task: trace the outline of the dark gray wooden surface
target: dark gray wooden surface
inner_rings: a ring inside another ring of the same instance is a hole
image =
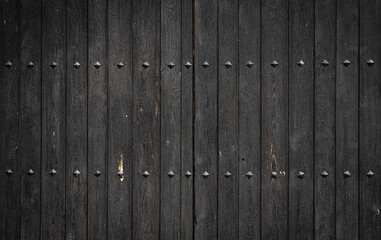
[[[66,129],[66,196],[65,202],[66,218],[66,239],[87,239],[87,231],[82,231],[87,228],[87,188],[88,184],[87,179],[87,161],[87,121],[88,117],[87,112],[87,65],[87,1],[74,0],[67,3],[67,20],[66,24],[67,28],[67,47],[66,70],[67,74],[66,85],[66,118],[67,122]],[[76,171],[80,175],[74,175]],[[80,64],[79,68],[76,63]]]
[[[42,31],[41,54],[41,69],[42,73],[41,77],[42,85],[42,126],[41,183],[41,238],[46,239],[58,239],[66,235],[66,203],[65,199],[66,179],[68,176],[66,173],[66,129],[67,125],[66,104],[66,80],[67,74],[66,69],[67,53],[66,48],[67,44],[66,37],[67,26],[66,3],[64,0],[54,1],[43,0],[41,13],[42,23],[41,29],[46,29]],[[57,174],[48,174],[54,170]]]
[[[21,184],[21,216],[23,216],[20,221],[20,238],[25,239],[38,239],[40,235],[40,228],[41,218],[40,220],[41,202],[40,188],[41,180],[41,47],[35,47],[41,45],[41,1],[21,1],[20,22],[21,20],[20,31],[20,48],[23,49],[20,53],[21,64],[20,66],[21,76],[19,88],[20,96],[24,96],[20,101],[20,159],[25,159],[20,162]],[[30,170],[34,171],[32,175],[24,174]]]
[[[288,236],[288,180],[290,178],[288,170],[289,165],[288,146],[288,107],[289,97],[288,84],[289,80],[288,61],[288,41],[286,41],[288,34],[288,1],[270,1],[262,0],[262,6],[261,19],[262,23],[261,34],[262,39],[261,46],[261,133],[261,148],[262,154],[261,159],[262,163],[261,170],[261,203],[261,237],[264,239],[286,239]]]
[[[218,0],[196,0],[194,3],[194,53],[195,57],[194,64],[194,143],[194,176],[195,180],[194,187],[194,239],[212,239],[218,236],[217,220],[218,216],[218,176],[220,175],[217,164],[218,158],[218,92],[218,68],[220,64],[218,61]]]
[[[289,194],[288,198],[289,202],[289,239],[313,239],[314,219],[313,191],[314,175],[314,100],[314,4],[314,0],[297,0],[289,2],[289,70],[289,111],[288,115],[289,121]]]
[[[107,186],[108,180],[108,169],[107,164],[108,148],[108,110],[107,106],[108,94],[107,70],[110,66],[107,60],[107,33],[108,28],[107,23],[107,3],[104,1],[88,1],[88,26],[87,34],[88,40],[87,61],[84,65],[87,69],[88,78],[87,82],[88,88],[87,94],[88,102],[87,108],[88,120],[87,138],[88,148],[88,175],[86,176],[88,180],[88,226],[87,230],[89,239],[107,239],[108,221],[108,190]],[[98,171],[101,173],[98,177],[94,174]]]
[[[381,3],[376,0],[273,0],[269,1],[187,0],[107,0],[64,0],[52,1],[0,0],[0,239],[304,239],[381,239],[381,87],[380,83],[381,39]]]

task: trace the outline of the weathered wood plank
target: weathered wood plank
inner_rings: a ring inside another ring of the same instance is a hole
[[[285,1],[277,0],[275,1],[262,1],[262,43],[261,47],[262,65],[262,168],[262,233],[262,239],[288,239],[288,133],[288,42],[284,40],[288,38],[288,3]],[[277,177],[272,177],[272,172],[276,173]]]
[[[133,239],[159,239],[160,231],[159,225],[160,217],[160,140],[160,42],[160,5],[158,1],[142,0],[134,0],[133,5],[133,71],[133,122],[134,126],[133,133],[133,220]],[[150,174],[145,176],[142,174],[146,171]]]
[[[193,123],[194,119],[193,108],[193,80],[194,66],[185,66],[187,62],[194,65],[193,46],[193,1],[182,0],[182,7],[181,46],[182,53],[181,58],[181,75],[181,154],[181,173],[179,171],[181,183],[181,217],[180,222],[181,239],[188,240],[193,239],[193,215],[194,211],[193,198],[194,169],[193,162]],[[192,175],[190,176],[184,175],[189,171]]]
[[[289,197],[289,239],[313,239],[314,221],[313,189],[314,177],[314,139],[313,135],[314,119],[314,17],[314,0],[296,0],[290,1],[289,10],[289,89]]]
[[[381,70],[380,66],[381,60],[381,48],[380,44],[381,38],[381,2],[376,0],[359,1],[360,6],[359,35],[360,39],[359,46],[359,82],[360,109],[359,128],[359,155],[360,159],[359,172],[360,189],[359,200],[359,223],[360,227],[359,234],[359,239],[381,239],[381,160],[381,123],[381,81],[380,83]],[[366,175],[370,170],[374,173],[373,177]],[[374,65],[369,64],[369,60],[375,61]]]
[[[180,189],[181,183],[181,131],[181,60],[181,0],[163,0],[161,3],[161,37],[160,41],[161,45],[161,98],[161,137],[160,141],[161,147],[161,184],[160,191],[161,203],[160,212],[160,239],[180,239],[180,201],[181,193]]]
[[[358,145],[358,0],[337,0],[336,35],[336,132],[336,239],[358,239]],[[343,175],[347,170],[351,173],[350,177]]]
[[[218,234],[217,231],[217,206],[218,170],[217,166],[218,138],[217,132],[218,126],[218,97],[217,93],[218,89],[218,42],[217,36],[218,24],[217,20],[218,14],[218,0],[196,0],[194,4],[195,17],[194,24],[195,38],[194,42],[195,60],[194,68],[195,74],[195,103],[194,140],[195,147],[194,151],[195,179],[195,200],[194,239],[217,239]],[[202,176],[207,172],[210,176]]]
[[[54,1],[42,0],[42,56],[41,54],[42,62],[41,68],[42,72],[42,169],[41,196],[41,219],[41,238],[46,239],[65,239],[65,136],[66,118],[65,114],[66,68],[66,5],[64,0]],[[48,174],[53,169],[58,173],[53,176]]]
[[[107,179],[115,176],[108,176],[107,171],[107,111],[107,69],[109,65],[107,61],[107,1],[88,1],[88,57],[87,61],[88,77],[88,169],[89,173],[88,178],[88,239],[107,239],[107,202],[108,196]],[[95,173],[99,171],[100,175]]]
[[[0,178],[0,186],[1,190],[0,199],[0,239],[20,239],[20,180],[23,173],[20,173],[19,142],[19,88],[20,66],[20,48],[19,50],[20,29],[19,18],[20,14],[19,1],[10,1],[2,0],[0,3],[0,16],[1,20],[0,29],[0,121],[0,165],[1,169]],[[10,175],[5,173],[9,168],[14,172]]]
[[[20,117],[20,148],[21,170],[22,174],[21,183],[21,220],[20,239],[40,239],[40,204],[41,156],[41,66],[41,1],[25,1],[21,1],[20,25],[21,41],[20,39],[21,57],[20,102],[21,106]],[[33,175],[24,174],[31,169],[34,172]],[[33,67],[30,63],[34,64]]]
[[[132,233],[132,160],[132,73],[132,1],[114,0],[108,1],[108,47],[109,51],[108,56],[108,129],[108,227],[108,239],[132,239]],[[124,175],[122,178],[117,175],[118,171],[123,171]]]
[[[315,132],[314,140],[315,154],[315,190],[314,194],[315,206],[315,239],[335,239],[335,197],[335,177],[336,173],[335,164],[335,85],[336,87],[335,77],[336,55],[335,57],[336,34],[336,28],[331,26],[336,26],[336,1],[322,0],[315,1],[315,122],[314,126]],[[322,63],[325,59],[329,64],[325,66]],[[328,176],[321,176],[324,171],[328,173]]]
[[[238,117],[238,1],[220,0],[218,9],[218,101],[218,197],[218,239],[238,239],[238,196],[238,156],[239,152],[238,139],[239,132]]]
[[[87,231],[83,230],[87,228],[87,177],[88,179],[87,167],[87,77],[87,1],[79,0],[67,1],[67,8],[66,12],[67,16],[67,75],[66,117],[67,121],[66,136],[66,208],[66,239],[87,239]],[[80,171],[80,175],[76,176],[76,171]],[[81,64],[79,68],[77,63]]]
[[[239,164],[239,195],[239,239],[260,239],[261,209],[261,187],[260,183],[261,173],[261,139],[260,135],[261,131],[261,82],[260,78],[261,68],[261,37],[260,32],[261,14],[261,5],[260,1],[240,1],[239,4]]]

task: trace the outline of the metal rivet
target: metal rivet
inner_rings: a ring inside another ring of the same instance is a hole
[[[299,179],[300,178],[304,178],[305,174],[303,171],[299,171],[298,174]]]
[[[31,169],[30,169],[26,172],[28,176],[32,176],[34,173],[35,172]]]
[[[374,174],[370,169],[367,173],[367,176],[370,178],[374,176]]]
[[[327,65],[328,67],[329,63],[327,60],[323,60],[321,64],[322,64],[322,66],[326,67]]]
[[[365,63],[369,66],[372,66],[375,62],[371,59],[370,59]]]
[[[58,173],[57,172],[55,169],[53,169],[48,173],[52,176],[53,176]]]
[[[93,174],[97,177],[99,177],[101,174],[102,173],[98,170]]]
[[[206,178],[210,175],[209,174],[207,171],[203,171],[205,172],[201,175],[205,178]]]
[[[145,63],[144,61],[142,65],[145,69],[148,68],[150,66],[149,63],[145,61]]]
[[[99,69],[101,66],[100,62],[98,60],[93,66],[97,69]]]
[[[323,171],[320,175],[323,177],[327,177],[329,174],[325,171]]]
[[[189,178],[192,174],[190,171],[187,171],[185,174],[185,176]]]
[[[223,175],[227,178],[228,178],[233,175],[228,171],[225,171],[227,172]]]
[[[120,63],[117,63],[117,67],[120,69],[124,67],[124,64],[122,62],[118,62]]]
[[[13,174],[13,171],[10,169],[9,168],[6,172],[7,175],[9,176]]]
[[[169,171],[167,174],[170,178],[176,175],[174,173],[173,171]]]
[[[351,175],[349,171],[346,171],[342,174],[344,174],[344,177],[348,178],[348,177],[352,176]]]
[[[271,64],[271,66],[275,68],[278,64],[278,62],[274,60]]]
[[[246,65],[246,66],[250,68],[254,65],[253,62],[249,61],[248,61]]]
[[[206,61],[202,63],[202,65],[205,69],[206,68],[211,65]]]
[[[246,174],[247,177],[249,178],[253,177],[254,174],[250,171],[249,170]]]
[[[77,171],[74,171],[73,175],[76,177],[77,177],[81,174],[79,170],[75,170]]]
[[[5,65],[7,68],[11,68],[12,67],[12,63],[9,61],[8,60],[5,64]]]
[[[225,67],[228,68],[232,67],[232,63],[229,61],[225,63]]]
[[[184,65],[185,67],[189,69],[192,65],[190,62],[186,62]]]
[[[119,178],[123,178],[124,176],[124,172],[122,171],[118,171],[117,174],[118,177],[119,175]]]
[[[343,64],[345,67],[349,66],[351,62],[347,59],[343,62]]]
[[[297,64],[301,67],[305,64],[303,60],[300,60]]]
[[[277,172],[271,172],[271,177],[273,178],[277,178]]]
[[[176,65],[172,62],[170,62],[166,65],[171,69]]]
[[[75,62],[74,65],[74,66],[77,70],[81,65],[79,62]]]
[[[58,64],[54,61],[50,64],[50,66],[53,70],[55,67],[57,67]]]
[[[29,62],[27,65],[30,69],[34,67],[34,63],[30,61]]]
[[[150,175],[148,171],[144,171],[142,175],[146,178]]]

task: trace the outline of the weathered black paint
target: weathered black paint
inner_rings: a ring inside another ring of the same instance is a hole
[[[1,0],[0,23],[0,239],[289,239],[381,239],[381,150],[381,109],[380,76],[381,4],[376,0],[275,0],[271,1],[181,0],[142,1],[104,0],[93,1],[69,0],[49,1]]]

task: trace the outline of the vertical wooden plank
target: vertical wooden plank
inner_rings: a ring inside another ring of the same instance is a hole
[[[161,199],[160,216],[160,239],[180,239],[180,204],[181,190],[180,192],[181,166],[181,106],[181,38],[181,0],[161,0],[161,41],[161,63],[162,67],[161,74],[161,149],[161,178],[160,195]]]
[[[217,132],[218,126],[217,111],[218,103],[217,96],[218,84],[217,80],[218,68],[218,57],[217,53],[218,49],[217,32],[218,0],[195,0],[195,41],[194,45],[195,57],[195,63],[194,67],[195,75],[195,117],[194,128],[195,154],[194,159],[195,163],[195,214],[194,239],[217,239],[217,177],[218,173],[217,165],[218,137]]]
[[[54,1],[43,0],[42,3],[42,67],[42,153],[42,183],[41,215],[42,219],[41,228],[42,234],[41,238],[46,239],[63,239],[65,236],[65,136],[66,118],[65,114],[66,68],[66,5],[64,0]],[[53,169],[58,173],[52,175],[49,174]]]
[[[193,198],[194,194],[193,187],[194,178],[193,153],[193,122],[194,118],[193,109],[193,75],[194,71],[193,62],[194,58],[193,53],[193,1],[182,0],[182,5],[181,48],[182,53],[181,58],[181,117],[181,170],[180,174],[181,186],[181,216],[180,223],[181,239],[188,240],[193,239],[193,223],[194,203]],[[191,175],[187,174],[188,171]]]
[[[21,52],[21,61],[20,98],[21,104],[20,121],[20,148],[21,170],[22,174],[21,183],[21,222],[20,239],[40,239],[40,203],[41,157],[41,58],[41,1],[22,1],[21,3],[20,24],[21,40],[20,44]],[[24,174],[31,170],[34,174]]]
[[[260,239],[261,209],[261,147],[261,82],[260,78],[261,64],[261,36],[260,32],[261,22],[261,1],[239,1],[239,164],[239,239]]]
[[[108,94],[109,98],[108,105],[108,172],[108,239],[131,239],[132,235],[132,211],[131,207],[132,201],[132,54],[132,1],[114,0],[108,1],[108,45],[109,49],[108,58]],[[120,177],[116,174],[121,171],[125,174]]]
[[[22,175],[20,171],[19,144],[19,97],[20,57],[19,40],[20,36],[19,13],[19,1],[10,1],[2,0],[0,3],[0,14],[1,19],[0,30],[0,117],[0,164],[1,168],[0,181],[1,192],[0,199],[0,239],[18,239],[20,236],[20,179]],[[6,173],[10,169],[14,174]]]
[[[262,218],[262,239],[286,239],[288,235],[288,134],[288,42],[285,40],[288,39],[288,3],[285,1],[278,0],[274,1],[262,1],[262,91]],[[272,171],[276,176],[272,176]]]
[[[134,0],[133,5],[133,85],[133,121],[134,125],[133,134],[133,198],[133,239],[159,239],[160,203],[160,107],[160,40],[160,5],[158,1],[142,0]]]
[[[218,239],[238,239],[238,164],[238,126],[238,65],[238,1],[220,0],[218,10],[218,78],[218,168]]]
[[[315,190],[314,194],[315,206],[315,239],[335,239],[335,133],[335,77],[336,55],[335,57],[336,33],[336,16],[336,2],[328,0],[317,0],[315,3],[315,122],[314,126],[315,130],[315,149],[314,153],[315,157]],[[329,65],[322,64],[325,59]],[[323,175],[327,172],[328,176]]]
[[[67,121],[66,136],[67,141],[66,150],[66,239],[87,239],[87,134],[87,37],[87,1],[79,0],[69,0],[67,3],[67,84],[66,117]]]
[[[336,39],[336,138],[336,235],[336,239],[358,239],[358,154],[358,55],[358,0],[337,0]],[[347,170],[351,176],[343,175]]]
[[[107,2],[99,0],[97,1],[88,1],[88,60],[87,64],[88,74],[88,169],[89,173],[88,180],[88,239],[107,239],[107,201],[108,195],[107,180],[108,176],[107,171],[107,92],[107,78],[106,71],[109,64],[107,64]]]
[[[314,219],[313,191],[314,169],[314,139],[313,135],[314,117],[314,32],[314,0],[290,0],[289,11],[289,239],[313,239]]]
[[[360,82],[359,86],[360,106],[360,122],[359,136],[360,166],[359,177],[360,185],[359,214],[360,235],[359,239],[381,239],[381,160],[381,124],[381,81],[380,83],[381,70],[380,66],[381,60],[381,48],[380,44],[381,38],[381,2],[376,0],[367,0],[365,1],[359,1],[360,6],[360,15],[359,28],[360,32],[359,59]],[[373,66],[370,60],[374,62]],[[373,177],[371,172],[374,173]]]

